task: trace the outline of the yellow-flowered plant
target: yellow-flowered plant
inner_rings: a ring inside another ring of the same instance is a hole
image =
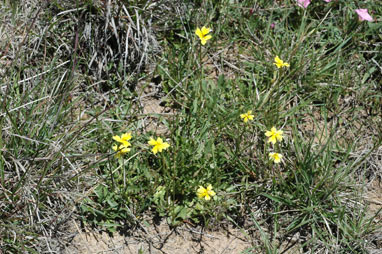
[[[113,136],[113,138],[114,140],[123,144],[131,144],[128,142],[132,137],[131,132],[127,133],[125,133],[120,136],[117,135]]]
[[[245,124],[246,122],[247,124],[248,120],[252,120],[254,119],[254,115],[252,115],[252,111],[250,110],[248,111],[247,112],[247,113],[240,114],[241,120],[242,118]]]
[[[278,163],[280,163],[283,156],[282,155],[278,153],[270,152],[269,155],[269,159],[273,161],[273,162],[277,164]]]
[[[212,37],[213,36],[207,34],[211,31],[211,29],[204,26],[200,29],[198,27],[195,31],[195,34],[200,38],[202,46],[203,45],[205,45],[207,41],[211,39]]]
[[[126,153],[130,152],[131,149],[129,148],[130,144],[131,143],[127,143],[127,144],[115,145],[111,148],[118,153],[115,154],[116,159],[117,158],[119,158]]]
[[[268,143],[272,143],[274,145],[277,141],[281,142],[283,138],[283,131],[279,130],[278,130],[274,127],[272,127],[270,131],[266,131],[265,136],[269,137],[268,138]]]
[[[159,136],[156,141],[154,138],[150,137],[150,139],[148,143],[149,145],[153,146],[152,151],[155,155],[158,152],[162,152],[162,150],[166,150],[170,145],[166,142],[163,142],[163,141]]]
[[[132,145],[128,142],[132,137],[131,132],[127,133],[125,133],[120,136],[116,135],[112,137],[114,140],[122,144],[117,144],[113,145],[112,148],[115,152],[118,152],[115,155],[116,158],[119,158],[126,153],[130,152],[131,149],[129,147]]]
[[[289,63],[285,62],[282,60],[277,56],[274,58],[274,65],[276,65],[278,69],[279,68],[286,67],[290,67]]]
[[[197,189],[197,194],[198,198],[202,199],[206,199],[204,200],[209,201],[211,198],[212,197],[216,195],[216,193],[212,190],[212,186],[210,183],[207,187],[207,188],[202,187],[204,186],[199,186],[198,191]]]

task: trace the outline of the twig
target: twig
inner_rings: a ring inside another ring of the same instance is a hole
[[[187,231],[198,234],[205,236],[209,238],[217,239],[221,239],[219,238],[209,234],[190,229],[187,229],[179,228],[179,230]]]

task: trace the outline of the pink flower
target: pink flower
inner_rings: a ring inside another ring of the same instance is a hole
[[[304,7],[302,8],[307,8],[310,3],[311,0],[297,0],[299,6]]]
[[[329,3],[330,2],[333,0],[324,0],[324,1]]]
[[[275,27],[275,23],[271,23],[270,26],[271,29],[274,29]]]
[[[355,11],[358,15],[359,16],[359,20],[362,21],[366,20],[367,21],[371,21],[372,23],[373,19],[368,13],[368,10],[366,9],[356,9]]]

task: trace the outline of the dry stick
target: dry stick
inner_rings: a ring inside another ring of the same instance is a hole
[[[221,239],[218,237],[214,236],[210,234],[205,233],[202,231],[198,231],[188,228],[186,229],[182,228],[177,229],[179,230],[186,231],[197,234],[205,236],[209,238],[216,239]]]

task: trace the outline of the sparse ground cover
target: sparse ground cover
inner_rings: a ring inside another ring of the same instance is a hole
[[[256,0],[156,1],[29,1],[2,1],[0,15],[1,134],[0,139],[0,246],[3,253],[72,253],[77,250],[69,245],[76,236],[71,229],[76,225],[79,231],[92,229],[116,235],[133,235],[143,231],[152,241],[152,224],[166,224],[175,232],[182,228],[201,235],[224,229],[242,233],[248,241],[242,250],[225,248],[218,253],[363,253],[378,253],[382,248],[381,211],[382,126],[382,3],[378,1],[333,0],[291,1]],[[140,253],[163,248],[168,235],[148,249],[133,249]],[[178,247],[163,249],[166,253],[179,252]],[[125,253],[114,248],[115,253]]]

